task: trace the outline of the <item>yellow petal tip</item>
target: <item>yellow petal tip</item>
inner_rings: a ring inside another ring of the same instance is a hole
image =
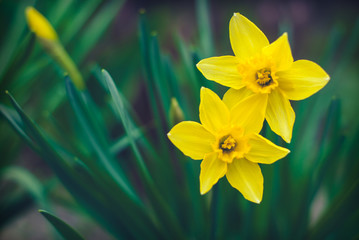
[[[262,199],[256,198],[249,198],[245,197],[245,199],[256,204],[260,204]]]
[[[172,136],[171,132],[168,132],[167,135],[168,139],[171,140]]]
[[[256,197],[253,199],[247,199],[249,200],[253,202],[253,203],[260,204],[262,200],[262,196],[260,196],[258,197],[260,198]]]
[[[196,64],[197,69],[203,74],[201,67],[202,67],[202,60],[200,61]]]
[[[25,11],[27,16],[28,15],[29,15],[32,10],[33,12],[34,8],[32,6],[27,6],[29,7],[26,7]]]
[[[205,191],[201,189],[200,192],[201,195],[205,195],[209,190]]]

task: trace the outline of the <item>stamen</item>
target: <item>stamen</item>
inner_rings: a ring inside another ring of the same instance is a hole
[[[256,80],[257,84],[263,87],[270,85],[273,81],[271,74],[271,73],[270,69],[266,68],[264,68],[257,71],[256,76]]]
[[[222,138],[224,140],[220,141],[219,148],[223,150],[224,152],[228,152],[234,150],[234,148],[235,148],[237,144],[235,139],[230,135],[226,136]]]

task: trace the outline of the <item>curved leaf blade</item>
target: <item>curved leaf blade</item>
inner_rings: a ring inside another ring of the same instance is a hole
[[[78,232],[65,222],[59,218],[52,214],[44,210],[42,210],[40,209],[39,211],[52,225],[64,238],[64,239],[79,240],[84,240],[84,239]]]

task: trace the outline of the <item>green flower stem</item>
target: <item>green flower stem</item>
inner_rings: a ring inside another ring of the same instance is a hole
[[[218,195],[219,189],[219,184],[216,184],[213,188],[212,192],[213,192],[212,196],[211,207],[211,216],[210,231],[211,231],[210,235],[210,239],[213,240],[217,239],[216,237],[218,233],[217,223],[218,213],[218,209],[219,193]]]
[[[85,88],[85,84],[82,76],[77,67],[62,45],[59,41],[50,41],[45,39],[39,38],[39,40],[44,47],[47,52],[67,73],[78,90],[82,90]]]
[[[151,201],[153,207],[155,211],[158,215],[160,219],[166,219],[166,221],[162,222],[163,226],[162,227],[168,231],[171,237],[171,234],[176,236],[180,239],[184,239],[183,233],[178,220],[172,211],[168,204],[163,198],[158,190],[152,177],[136,144],[134,139],[133,134],[130,128],[128,115],[125,109],[123,101],[116,87],[112,78],[107,71],[103,69],[102,73],[107,83],[109,91],[114,101],[115,106],[124,127],[124,129],[128,137],[129,143],[133,152],[135,156],[135,163],[140,174],[139,175],[145,187],[147,193]]]

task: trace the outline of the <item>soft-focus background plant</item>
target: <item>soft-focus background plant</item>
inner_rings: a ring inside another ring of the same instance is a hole
[[[2,0],[0,4],[0,144],[1,153],[0,170],[0,239],[56,239],[61,235],[52,228],[57,226],[64,235],[73,233],[54,220],[56,215],[87,239],[176,238],[206,239],[331,238],[351,239],[359,237],[359,210],[357,203],[359,192],[359,94],[359,70],[358,66],[359,28],[358,8],[355,2],[307,1],[274,2],[264,1],[247,2],[237,1],[226,2],[218,1],[108,1],[92,0],[18,1]],[[170,144],[165,134],[181,116],[177,115],[171,99],[175,98],[183,112],[183,119],[198,121],[199,88],[203,85],[223,94],[226,89],[203,78],[195,66],[200,59],[217,55],[232,54],[229,43],[228,24],[233,12],[240,12],[259,26],[272,42],[283,32],[288,32],[294,58],[312,60],[320,64],[331,76],[329,84],[314,96],[301,102],[292,102],[296,115],[292,142],[288,145],[271,132],[266,123],[261,133],[274,142],[291,150],[289,156],[272,165],[260,165],[264,175],[264,196],[261,205],[248,202],[223,179],[205,196],[199,195],[199,162],[187,158]],[[33,6],[48,18],[56,30],[62,43],[79,68],[86,81],[87,90],[78,91],[54,60],[46,54],[26,25],[24,11],[27,6]]]

